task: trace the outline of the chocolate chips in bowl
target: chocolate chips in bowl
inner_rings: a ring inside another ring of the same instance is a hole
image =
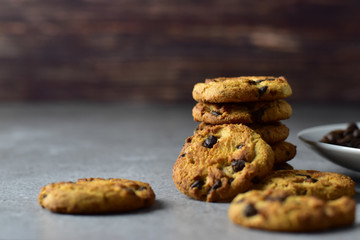
[[[360,150],[360,130],[356,123],[354,122],[350,122],[352,123],[349,123],[346,129],[340,129],[331,131],[324,136],[323,137],[320,141],[320,142],[332,144],[349,147],[355,148],[359,148]]]
[[[299,139],[303,141],[307,147],[313,150],[320,155],[324,157],[328,160],[336,164],[349,169],[360,172],[360,155],[359,132],[360,122],[355,123],[351,123],[342,123],[325,125],[308,128],[301,131],[298,134]]]

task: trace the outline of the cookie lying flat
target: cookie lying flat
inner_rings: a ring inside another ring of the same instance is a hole
[[[152,205],[155,199],[155,195],[149,184],[138,181],[122,179],[85,178],[87,179],[80,179],[76,182],[63,182],[53,183],[46,186],[42,187],[38,199],[41,206],[51,211],[60,213],[81,214],[115,213],[135,210]]]
[[[296,195],[305,195],[314,196],[326,200],[330,200],[345,196],[353,197],[355,194],[355,182],[349,177],[341,174],[328,172],[323,172],[311,170],[280,170],[274,172],[267,176],[254,186],[253,189],[264,190],[270,189],[281,190],[286,190],[289,194]]]
[[[255,102],[237,103],[224,103],[220,104],[208,103],[197,103],[192,110],[192,114],[195,121],[202,122],[210,124],[225,124],[234,123],[232,124],[241,123],[245,124],[256,123],[261,123],[272,122],[287,119],[291,116],[292,112],[291,106],[285,100],[281,100]]]
[[[279,164],[287,162],[294,158],[296,154],[296,146],[288,142],[284,141],[283,142],[279,142],[271,145],[275,155],[275,164]]]
[[[347,196],[342,197],[336,200],[324,200],[310,196],[292,196],[283,191],[275,191],[271,190],[265,191],[258,191],[254,190],[243,194],[239,194],[231,203],[228,212],[229,218],[235,223],[247,227],[274,231],[303,232],[320,231],[340,227],[349,226],[355,221],[355,201]]]
[[[231,201],[238,193],[247,191],[252,184],[252,180],[264,177],[272,169],[274,158],[272,149],[259,135],[245,125],[230,125],[215,125],[196,132],[193,136],[188,138],[180,154],[173,167],[173,180],[177,188],[184,194],[195,199],[212,202],[218,202]]]
[[[220,78],[208,79],[203,83],[199,83],[195,84],[192,94],[194,99],[199,102],[217,103],[240,102],[267,101],[286,98],[292,95],[292,91],[290,86],[284,77],[260,76],[244,76],[242,77],[232,77],[228,78],[222,77]]]
[[[269,144],[273,144],[278,143],[283,141],[288,137],[289,133],[289,128],[280,122],[271,122],[273,123],[261,124],[245,124],[261,136],[263,140]],[[213,125],[204,123],[200,123],[196,129],[195,128],[195,132],[201,130],[206,129],[204,128],[215,126]]]

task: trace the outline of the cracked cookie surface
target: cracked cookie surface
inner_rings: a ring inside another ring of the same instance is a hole
[[[41,188],[38,200],[41,206],[51,211],[59,213],[80,214],[91,214],[114,213],[130,211],[145,207],[152,205],[155,199],[155,195],[151,187],[148,183],[133,180],[114,178],[109,179],[99,178],[83,178],[85,179],[80,179],[76,182],[64,182],[52,183]]]
[[[340,198],[335,200],[325,200],[311,196],[296,196],[290,195],[285,191],[279,191],[269,190],[265,191],[253,190],[236,196],[231,203],[228,212],[228,216],[233,222],[242,226],[247,227],[275,231],[298,232],[304,232],[319,231],[351,225],[355,219],[355,210],[356,202],[352,199],[346,196]]]
[[[293,195],[305,195],[314,196],[323,199],[329,200],[338,198],[342,196],[346,196],[353,197],[355,194],[355,182],[348,176],[336,173],[316,171],[314,170],[280,170],[272,173],[267,176],[254,186],[253,189],[262,190],[272,189],[279,190],[284,190]]]
[[[282,76],[278,77],[268,76],[243,76],[241,77],[223,77],[211,79],[206,79],[204,83],[199,83],[195,84],[192,94],[194,99],[199,102],[217,103],[234,102],[270,101],[271,100],[282,99],[292,95],[292,90],[286,79]]]
[[[173,180],[177,188],[184,194],[192,198],[199,200],[213,202],[228,202],[239,193],[248,190],[254,180],[264,177],[273,168],[274,159],[274,155],[270,146],[256,133],[245,125],[239,124],[231,124],[227,125],[215,125],[196,132],[194,135],[188,138],[173,167]]]

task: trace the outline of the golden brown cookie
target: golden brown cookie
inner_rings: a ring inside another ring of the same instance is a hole
[[[229,218],[235,223],[245,227],[261,229],[265,230],[291,232],[306,232],[321,231],[334,228],[348,226],[354,223],[355,217],[355,210],[356,202],[352,199],[346,196],[340,198],[335,200],[324,200],[311,196],[295,196],[289,195],[284,191],[276,191],[272,190],[262,191],[253,190],[246,193],[240,194],[231,202],[228,212]]]
[[[215,125],[196,132],[193,136],[188,138],[180,154],[173,167],[173,180],[177,188],[184,194],[195,199],[212,202],[222,202],[231,201],[234,196],[241,192],[247,191],[252,184],[252,180],[264,177],[272,169],[274,158],[272,149],[259,135],[245,125],[238,124],[236,125],[228,124],[230,125]]]
[[[313,196],[327,200],[332,200],[344,196],[354,197],[355,193],[355,182],[349,177],[341,174],[328,172],[323,172],[312,170],[280,170],[272,173],[267,176],[254,186],[253,189],[264,190],[270,189],[281,190],[286,190],[289,194],[296,195],[306,195]]]
[[[291,160],[295,157],[296,153],[296,146],[291,143],[284,141],[283,142],[279,142],[271,145],[275,155],[275,164],[279,164],[284,163]]]
[[[238,103],[224,103],[220,104],[206,103],[198,103],[193,107],[192,113],[194,120],[198,122],[202,122],[210,124],[226,124],[233,123],[231,124],[241,123],[245,124],[258,123],[265,123],[272,122],[280,120],[288,119],[292,113],[292,109],[290,105],[284,100],[280,100],[256,102]]]
[[[292,92],[291,88],[287,81],[284,77],[260,76],[243,76],[241,77],[231,77],[227,78],[223,77],[220,78],[208,79],[203,83],[196,83],[193,89],[193,97],[197,102],[219,103],[240,102],[267,101],[281,99],[291,96]]]
[[[260,124],[244,124],[246,125],[260,135],[263,139],[263,140],[269,144],[273,144],[284,141],[288,136],[289,134],[289,128],[280,122],[270,122],[272,123]],[[203,123],[202,121],[195,130],[195,132],[206,128],[206,127],[210,127],[214,125]]]
[[[115,213],[134,210],[151,206],[155,199],[155,195],[152,189],[148,183],[133,180],[121,179],[85,178],[87,179],[80,179],[76,182],[63,182],[53,183],[46,186],[42,187],[39,195],[38,200],[41,206],[51,211],[59,213],[80,214],[90,214]]]

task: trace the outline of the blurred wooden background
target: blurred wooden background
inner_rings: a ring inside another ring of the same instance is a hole
[[[94,101],[192,101],[191,93],[193,85],[209,77],[251,75],[283,75],[287,77],[294,91],[292,101],[315,101],[360,102],[360,1],[324,0],[287,0],[265,1],[240,0],[28,0],[0,0],[0,100],[5,101],[89,100]]]

